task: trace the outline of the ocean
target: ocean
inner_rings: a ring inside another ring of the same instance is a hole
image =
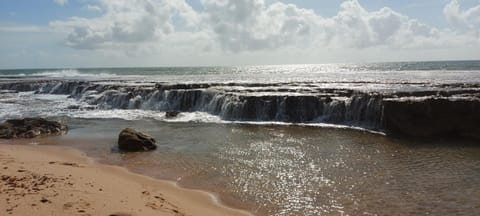
[[[480,115],[480,61],[439,61],[353,64],[289,65],[222,67],[101,68],[28,69],[0,70],[0,120],[41,116],[63,121],[69,126],[69,133],[60,137],[48,137],[16,141],[0,140],[0,143],[17,143],[39,145],[63,145],[79,149],[100,162],[122,166],[136,172],[157,178],[175,181],[181,186],[209,191],[227,205],[248,210],[257,215],[376,215],[434,214],[480,215],[480,146],[477,138],[480,127],[476,126]],[[117,135],[124,127],[132,127],[145,131],[157,139],[159,147],[156,151],[143,153],[120,153],[116,147]],[[176,118],[165,118],[165,111],[181,111]]]

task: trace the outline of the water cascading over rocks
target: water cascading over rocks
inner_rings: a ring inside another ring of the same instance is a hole
[[[480,85],[451,85],[433,86],[415,91],[409,90],[383,91],[375,90],[365,91],[343,88],[326,88],[320,83],[276,83],[270,84],[248,83],[213,83],[191,84],[147,83],[133,85],[127,82],[99,82],[56,80],[58,81],[38,80],[0,83],[0,89],[15,91],[34,91],[38,94],[64,94],[100,109],[136,109],[189,112],[200,111],[216,115],[225,120],[246,121],[276,121],[294,123],[328,123],[360,127],[399,135],[416,136],[432,136],[444,134],[476,136],[480,131],[476,124],[480,119]]]

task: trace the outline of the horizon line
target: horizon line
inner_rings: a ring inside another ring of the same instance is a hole
[[[271,66],[304,65],[318,65],[341,64],[377,64],[400,63],[417,63],[440,62],[473,62],[480,61],[480,59],[465,59],[463,60],[414,60],[410,61],[406,60],[396,61],[381,61],[375,62],[371,61],[361,62],[351,62],[313,63],[305,63],[283,64],[256,64],[234,65],[211,65],[183,66],[179,65],[163,66],[109,66],[81,67],[41,67],[9,68],[0,68],[0,71],[11,70],[48,70],[71,69],[109,69],[132,68],[203,68],[226,67],[246,67],[267,66]]]

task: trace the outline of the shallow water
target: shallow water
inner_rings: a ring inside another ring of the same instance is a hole
[[[418,141],[394,139],[353,127],[379,129],[382,117],[382,105],[375,95],[412,100],[415,92],[428,92],[415,97],[448,95],[455,100],[477,100],[480,80],[480,61],[413,62],[358,64],[293,65],[233,67],[46,69],[16,70],[0,70],[0,84],[5,84],[0,93],[0,120],[40,116],[63,120],[71,128],[66,136],[17,141],[0,140],[0,143],[67,145],[81,150],[104,163],[119,165],[149,176],[176,181],[182,186],[206,190],[219,195],[226,204],[262,215],[480,215],[480,143],[455,140]],[[148,132],[158,140],[159,148],[154,152],[120,154],[115,147],[119,131],[126,127],[132,127]],[[183,111],[178,118],[165,119],[164,115],[167,110]],[[19,85],[15,82],[48,83],[36,89]],[[255,117],[229,116],[228,110],[238,114],[247,113]],[[340,113],[346,120],[326,121]],[[291,121],[283,116],[306,117]],[[209,83],[208,87],[197,87],[198,83]],[[185,83],[196,84],[183,89]],[[199,94],[185,94],[191,91]]]
[[[210,191],[220,195],[223,201],[229,205],[246,209],[261,215],[342,215],[376,214],[383,215],[427,214],[440,215],[480,215],[480,148],[478,143],[448,140],[422,141],[395,140],[384,136],[351,130],[293,126],[229,124],[187,123],[171,123],[152,120],[129,121],[110,119],[67,119],[66,121],[72,128],[66,136],[36,139],[23,142],[39,144],[68,145],[79,149],[105,163],[123,166],[137,172],[155,177],[177,181],[182,186]],[[125,127],[134,127],[148,132],[158,140],[159,149],[153,152],[120,154],[115,147],[118,132]],[[0,139],[0,143],[10,143]]]

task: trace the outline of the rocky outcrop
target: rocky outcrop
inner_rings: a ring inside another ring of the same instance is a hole
[[[175,118],[179,112],[205,112],[225,120],[236,121],[273,121],[295,123],[326,123],[359,127],[382,132],[397,136],[430,137],[449,135],[480,136],[475,122],[479,122],[480,84],[456,83],[445,84],[411,83],[394,83],[358,82],[353,83],[307,82],[272,83],[194,83],[184,84],[147,82],[131,84],[127,82],[117,82],[61,80],[33,80],[35,81],[0,82],[0,91],[9,92],[34,91],[39,94],[67,94],[71,98],[81,101],[83,105],[70,106],[66,109],[77,110],[104,109],[139,109],[165,112],[165,118]],[[357,88],[364,84],[370,87]]]
[[[384,127],[388,134],[399,136],[422,137],[435,137],[456,136],[471,137],[480,139],[480,100],[473,98],[458,98],[454,99],[444,98],[430,98],[422,100],[388,100],[384,101]]]
[[[179,111],[168,111],[165,113],[165,117],[168,118],[173,118],[177,117],[180,113]]]
[[[142,151],[147,151],[154,150],[157,148],[156,144],[156,140],[149,135],[146,134],[135,130],[130,128],[126,128],[121,131],[119,135],[118,142],[118,146],[120,150],[125,151],[131,152]]]
[[[66,133],[69,128],[65,125],[56,121],[50,121],[43,118],[26,118],[24,119],[19,119],[7,120],[0,125],[0,138],[6,139],[23,138],[32,138],[40,136],[58,135],[62,135]]]

